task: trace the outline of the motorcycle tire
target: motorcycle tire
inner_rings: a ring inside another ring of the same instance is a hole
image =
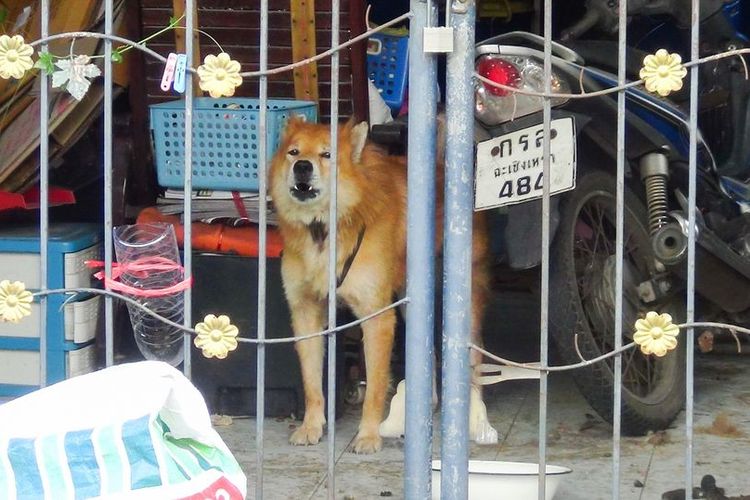
[[[550,332],[564,361],[571,364],[582,361],[575,350],[574,336],[578,332],[578,344],[581,355],[588,360],[614,350],[616,237],[616,178],[608,173],[593,170],[580,177],[575,189],[560,201],[560,224],[551,249],[550,272],[550,289],[556,292],[550,299]],[[622,354],[622,389],[621,430],[624,435],[641,435],[666,428],[683,408],[685,397],[685,346],[682,342],[663,358],[644,355],[635,347]],[[624,196],[623,301],[622,329],[623,345],[632,341],[635,321],[651,310],[671,313],[676,323],[684,317],[683,296],[675,295],[650,304],[643,303],[638,296],[638,284],[648,280],[655,272],[656,261],[652,253],[647,225],[648,218],[645,203],[626,185]],[[609,423],[613,421],[614,356],[606,360],[571,372],[575,383],[594,410]]]

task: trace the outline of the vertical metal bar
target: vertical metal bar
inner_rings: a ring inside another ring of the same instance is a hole
[[[550,220],[550,152],[551,102],[547,96],[543,101],[543,180],[542,213],[542,243],[540,315],[540,365],[542,369],[548,367],[549,323],[549,270]],[[539,399],[539,440],[538,458],[539,465],[538,474],[538,498],[542,500],[546,499],[546,466],[548,378],[549,373],[543,370],[540,374]],[[544,88],[545,93],[551,93],[551,62],[552,0],[544,0],[543,24],[544,32],[544,53],[543,70],[545,83]]]
[[[257,336],[259,340],[265,339],[266,333],[266,272],[267,268],[266,251],[267,238],[266,215],[267,176],[266,167],[267,144],[266,140],[267,130],[267,76],[261,76],[259,82],[259,112],[258,135],[259,139],[258,156],[259,200],[259,237],[258,273],[257,328]],[[266,345],[260,342],[257,346],[256,378],[256,499],[261,500],[263,496],[264,432],[265,402],[265,375]],[[260,71],[267,71],[268,37],[268,0],[261,0],[260,29],[260,50],[259,67]]]
[[[189,279],[192,275],[192,169],[193,147],[193,77],[191,72],[186,72],[185,103],[185,123],[184,180],[183,184],[184,200],[184,215],[183,264],[185,271],[185,279]],[[194,0],[186,0],[185,7],[186,30],[185,37],[185,46],[186,56],[189,66],[193,62],[195,13]],[[183,371],[186,377],[191,378],[192,365],[191,360],[191,346],[192,336],[186,333],[183,337],[184,356]],[[184,325],[192,327],[192,296],[191,289],[187,288],[184,293]]]
[[[689,323],[694,321],[695,311],[695,260],[696,210],[697,145],[698,87],[699,68],[696,63],[690,69],[689,149],[689,158],[688,233],[688,247],[686,305],[686,319]],[[687,351],[686,362],[686,440],[685,463],[685,492],[692,492],[693,460],[694,389],[694,328],[688,328],[684,342]],[[699,57],[699,38],[700,0],[692,0],[691,37],[691,61],[696,61]]]
[[[40,287],[43,291],[48,287],[48,267],[49,205],[48,201],[49,183],[49,130],[48,126],[49,110],[48,77],[44,71],[40,71],[40,199]],[[46,296],[41,296],[40,301],[40,340],[39,344],[40,354],[40,386],[45,388],[47,380],[47,314],[48,304]],[[41,0],[41,38],[49,37],[49,0]],[[47,51],[47,44],[42,44],[42,50]]]
[[[112,103],[113,84],[112,77],[112,41],[105,38],[104,45],[104,110],[103,139],[104,151],[104,175],[103,179],[104,199],[104,247],[105,277],[111,278],[113,254],[113,237],[112,188],[113,184],[112,173],[112,161],[113,151],[112,134],[113,130],[112,123],[113,114]],[[114,362],[114,347],[113,334],[114,330],[113,303],[113,298],[108,295],[105,299],[105,366],[112,366]],[[113,35],[113,0],[105,0],[105,35]]]
[[[617,109],[617,135],[616,158],[617,165],[616,186],[616,276],[614,345],[616,350],[622,346],[623,286],[623,274],[624,208],[625,136],[625,90],[618,92]],[[614,360],[613,427],[612,476],[612,500],[618,500],[620,496],[619,485],[620,481],[621,427],[622,375],[622,355],[617,355]],[[627,0],[620,0],[619,8],[618,37],[618,85],[625,85],[626,77],[627,5]]]
[[[436,55],[423,52],[423,27],[437,24],[437,6],[420,0],[411,0],[411,12],[409,50],[409,80],[408,167],[407,295],[410,299],[406,312],[406,338],[405,343],[406,359],[420,359],[420,363],[406,363],[405,371],[406,389],[405,458],[404,498],[429,498],[431,487],[432,432],[433,428],[432,411],[435,266],[434,248],[435,234],[435,193],[434,168],[436,161],[436,104],[437,98]]]
[[[441,482],[441,498],[445,500],[468,498],[468,419],[470,384],[469,342],[471,325],[471,283],[474,145],[473,140],[473,114],[474,92],[473,86],[475,19],[475,1],[453,2],[450,24],[454,31],[454,48],[447,58],[446,156],[444,208],[444,240],[443,335],[443,379],[451,382],[443,384],[441,452],[442,459]]]
[[[330,124],[331,141],[330,176],[329,237],[329,253],[328,272],[329,276],[328,317],[328,328],[336,328],[336,302],[337,278],[336,273],[337,251],[337,194],[338,160],[339,78],[339,52],[335,52],[331,59]],[[336,335],[331,333],[328,337],[327,354],[328,358],[327,375],[327,414],[328,436],[328,454],[327,475],[328,499],[335,500],[335,455],[336,377]],[[333,0],[331,6],[332,13],[331,48],[339,46],[340,14],[340,0]]]

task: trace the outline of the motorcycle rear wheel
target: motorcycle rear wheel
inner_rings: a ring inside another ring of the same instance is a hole
[[[575,350],[574,335],[578,333],[578,344],[582,355],[588,360],[614,349],[616,237],[616,180],[613,175],[597,171],[588,173],[578,180],[577,187],[561,201],[560,225],[551,249],[550,285],[555,294],[550,300],[550,331],[565,363],[575,363],[581,361]],[[662,358],[644,355],[635,347],[622,354],[622,398],[621,427],[623,435],[642,435],[651,430],[665,429],[683,408],[685,392],[685,345],[681,342],[676,349]],[[647,226],[647,213],[644,203],[626,186],[625,192],[623,272],[623,344],[631,342],[636,319],[651,310],[671,313],[675,321],[683,319],[680,296],[647,305],[640,300],[637,286],[654,275],[656,262],[652,253]],[[575,382],[593,409],[608,422],[613,421],[614,357],[573,372]]]

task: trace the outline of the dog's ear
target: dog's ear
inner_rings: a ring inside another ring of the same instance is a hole
[[[360,162],[362,153],[366,143],[369,128],[368,123],[363,121],[355,125],[351,128],[350,137],[352,149],[352,161],[356,164]]]
[[[291,115],[288,120],[285,127],[284,131],[284,135],[287,137],[291,136],[295,131],[299,129],[300,126],[306,122],[306,117],[303,115]]]

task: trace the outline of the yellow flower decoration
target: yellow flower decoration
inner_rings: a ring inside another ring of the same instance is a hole
[[[682,88],[683,82],[682,80],[688,72],[681,63],[681,57],[678,53],[671,54],[664,49],[660,49],[654,54],[648,55],[644,58],[642,67],[639,74],[640,78],[644,80],[646,89],[650,92],[656,92],[663,97],[669,95],[671,91],[676,91]]]
[[[3,321],[17,323],[23,318],[31,314],[31,303],[33,299],[32,294],[25,289],[24,283],[19,281],[11,282],[7,280],[0,281],[0,317]]]
[[[231,324],[229,316],[223,315],[217,316],[210,314],[204,317],[204,321],[199,323],[194,327],[198,334],[194,340],[195,347],[202,349],[202,353],[205,357],[210,358],[215,357],[221,359],[226,358],[228,352],[236,349],[238,344],[236,338],[238,334],[238,328]]]
[[[677,337],[680,328],[672,323],[672,317],[668,314],[659,314],[650,310],[644,319],[638,319],[635,325],[636,329],[633,339],[640,347],[641,351],[645,354],[653,354],[658,357],[662,357],[670,350],[674,349],[677,345]]]
[[[0,38],[0,78],[7,79],[12,78],[21,79],[27,71],[33,67],[33,62],[31,57],[35,51],[30,45],[26,44],[22,36],[16,35],[11,37],[3,34]]]
[[[236,61],[232,60],[227,53],[222,52],[218,56],[212,55],[205,56],[204,63],[196,69],[200,79],[198,84],[202,90],[209,92],[210,96],[215,98],[234,95],[235,90],[242,82],[242,78],[239,74],[240,70],[240,64]]]

